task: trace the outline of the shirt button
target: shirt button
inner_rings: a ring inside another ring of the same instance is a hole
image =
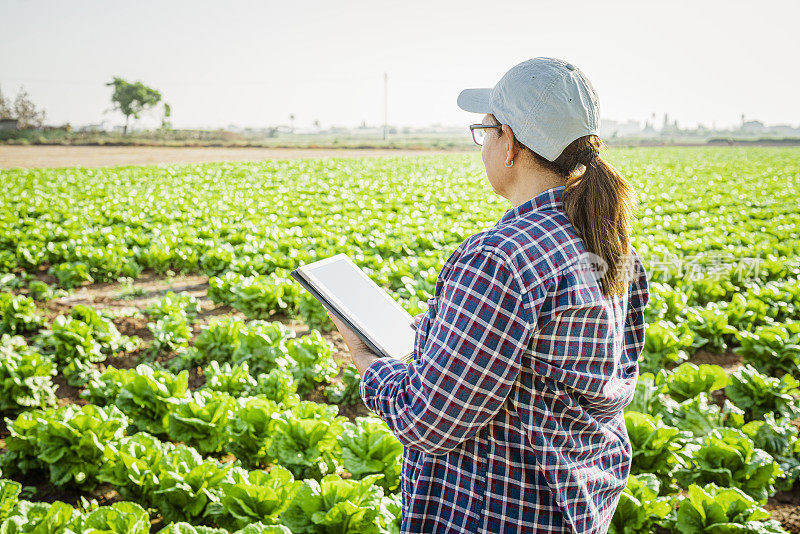
[[[575,67],[570,63],[566,63],[565,67],[570,71],[575,70]]]

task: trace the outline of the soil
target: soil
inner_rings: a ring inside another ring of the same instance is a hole
[[[0,145],[0,168],[71,167],[75,166],[92,167],[131,165],[178,164],[186,163],[232,161],[259,161],[273,159],[293,159],[335,157],[350,157],[428,155],[475,152],[473,150],[457,150],[427,149],[423,150],[403,149],[343,149],[329,148],[319,149],[307,148],[205,147],[153,147],[149,146],[135,147],[109,146]]]
[[[791,491],[785,492],[779,492],[774,496],[769,498],[764,508],[771,513],[771,518],[779,521],[785,530],[792,534],[800,534],[800,487],[796,485]]]
[[[707,364],[714,364],[720,366],[729,374],[735,371],[743,365],[743,360],[742,356],[729,350],[724,353],[720,354],[711,353],[701,349],[695,352],[687,361],[696,365]]]

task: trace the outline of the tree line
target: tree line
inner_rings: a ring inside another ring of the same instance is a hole
[[[162,101],[162,96],[160,92],[139,82],[130,82],[115,76],[112,81],[104,85],[114,87],[111,99],[113,107],[103,113],[120,111],[126,118],[123,134],[127,134],[130,118],[139,119],[142,112],[154,108],[159,104],[163,104],[162,128],[172,127],[168,119],[171,115],[171,108],[169,104]],[[19,129],[35,129],[42,128],[46,114],[45,110],[38,110],[25,89],[22,86],[13,101],[9,98],[4,97],[0,89],[0,119],[17,119]]]

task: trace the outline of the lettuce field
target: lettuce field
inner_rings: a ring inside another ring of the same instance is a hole
[[[413,315],[423,311],[444,261],[462,240],[493,225],[510,205],[491,190],[478,152],[467,154],[120,167],[0,170],[0,533],[398,533],[402,506],[399,487],[403,447],[384,423],[367,412],[358,394],[359,377],[323,308],[288,275],[296,266],[344,251]],[[633,451],[631,472],[611,527],[610,533],[800,533],[800,148],[664,148],[610,149],[604,156],[632,182],[640,196],[632,241],[650,277],[651,299],[645,313],[648,326],[636,395],[625,416]]]

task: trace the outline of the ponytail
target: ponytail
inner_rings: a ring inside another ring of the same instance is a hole
[[[607,268],[600,281],[602,291],[606,296],[623,295],[626,289],[625,275],[630,253],[631,218],[638,199],[632,186],[614,167],[600,157],[599,150],[605,146],[597,135],[588,135],[577,139],[567,146],[559,157],[552,162],[529,150],[539,164],[557,173],[567,180],[562,196],[562,201],[568,218],[585,243],[588,251],[602,258]]]

